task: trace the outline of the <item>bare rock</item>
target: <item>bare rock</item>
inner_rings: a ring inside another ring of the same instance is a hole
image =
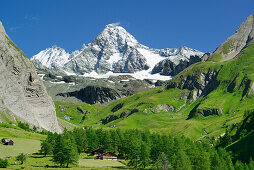
[[[62,132],[58,124],[55,109],[54,104],[52,100],[48,95],[44,86],[39,76],[38,76],[32,63],[25,55],[11,40],[6,33],[0,21],[0,86],[0,98],[2,102],[0,102],[0,110],[7,109],[11,112],[21,121],[29,123],[31,127],[34,126],[38,127],[40,129],[45,129],[52,132]]]
[[[230,37],[223,43],[219,46],[213,54],[214,57],[217,54],[221,54],[223,57],[222,61],[226,61],[231,59],[237,57],[240,52],[253,41],[254,35],[254,14],[253,14],[249,16],[246,21],[243,22],[238,29],[235,34]]]

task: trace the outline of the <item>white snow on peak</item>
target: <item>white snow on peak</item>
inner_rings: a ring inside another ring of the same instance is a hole
[[[104,78],[108,78],[112,76],[127,75],[129,75],[135,78],[136,79],[144,80],[145,79],[156,80],[160,80],[164,81],[172,79],[172,77],[170,76],[166,76],[158,74],[160,73],[156,74],[149,74],[151,73],[147,70],[141,70],[143,71],[139,71],[134,73],[118,73],[108,72],[105,74],[98,74],[98,73],[94,71],[89,73],[86,73],[83,75],[80,76],[93,78],[97,79]]]
[[[106,25],[105,29],[101,32],[97,38],[98,39],[102,39],[106,40],[110,43],[114,44],[116,42],[120,44],[131,44],[135,45],[138,44],[138,41],[129,33],[122,27],[118,25],[114,24],[110,24]]]
[[[49,68],[60,67],[61,67],[66,63],[69,61],[70,54],[68,53],[63,49],[54,45],[52,48],[48,48],[40,52],[32,57],[31,60],[35,60],[35,59],[40,61],[42,65],[43,65]]]
[[[83,52],[87,47],[85,44],[83,44],[80,50],[76,50],[71,53],[69,59],[69,60],[76,57],[77,56]]]
[[[158,63],[164,59],[166,58],[164,57],[163,57],[158,54],[154,53],[151,51],[147,49],[142,48],[138,48],[138,50],[146,59],[147,63],[150,67],[151,70],[157,63]]]
[[[122,59],[123,57],[123,53],[116,53],[112,55],[111,55],[109,59],[108,58],[107,62],[112,65],[114,63]]]
[[[87,48],[87,47],[84,43],[82,47],[80,50],[76,50],[74,51],[70,54],[67,52],[62,48],[55,45],[54,45],[50,48],[48,48],[40,52],[32,57],[31,60],[38,60],[40,61],[42,65],[46,66],[48,68],[62,67],[73,58],[77,56]]]
[[[185,61],[185,60],[189,61],[191,55],[192,56],[196,56],[196,55],[201,57],[205,54],[197,50],[189,48],[185,46],[182,47],[178,48],[169,48],[161,49],[160,51],[160,55],[167,57],[169,59],[177,65],[181,60]]]
[[[108,24],[100,34],[96,38],[93,42],[88,44],[86,47],[85,43],[80,50],[74,51],[70,54],[60,47],[54,46],[51,48],[47,48],[31,58],[32,60],[36,59],[40,61],[43,65],[49,68],[68,66],[70,60],[75,60],[74,63],[79,64],[79,68],[84,68],[91,67],[91,69],[88,68],[89,71],[93,70],[92,72],[81,75],[85,77],[102,78],[106,78],[110,76],[125,75],[130,75],[138,79],[147,79],[168,80],[172,78],[169,76],[164,76],[157,74],[151,74],[152,70],[156,64],[165,59],[169,59],[177,65],[178,65],[181,60],[185,61],[185,60],[189,61],[190,56],[196,56],[196,55],[201,57],[204,53],[198,51],[184,46],[179,48],[152,49],[141,44],[129,33],[122,27],[115,23],[111,24]],[[102,64],[103,66],[107,66],[108,70],[113,70],[113,64],[120,61],[124,64],[128,61],[128,56],[130,52],[135,51],[137,57],[145,58],[146,62],[145,64],[149,65],[149,69],[140,71],[133,73],[115,73],[109,72],[105,74],[98,74],[94,68],[97,68],[98,64]],[[74,73],[65,71],[67,75],[77,75]],[[70,71],[72,69],[66,69]]]

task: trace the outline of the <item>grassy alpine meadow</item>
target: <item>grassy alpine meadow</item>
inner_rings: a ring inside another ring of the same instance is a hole
[[[38,152],[40,148],[40,140],[29,139],[19,138],[8,138],[14,141],[14,145],[0,145],[0,157],[4,158],[8,157],[12,157],[16,156],[21,153],[28,154],[30,154]],[[0,137],[1,139],[4,137]]]
[[[46,136],[41,134],[30,131],[26,131],[21,128],[20,128],[16,126],[4,123],[0,123],[0,137],[5,138],[22,138],[34,140],[40,140],[45,139]]]
[[[38,152],[40,148],[40,140],[44,140],[46,137],[46,135],[39,134],[34,132],[29,132],[22,129],[16,126],[8,124],[2,123],[0,123],[0,140],[2,140],[4,138],[10,139],[14,141],[14,145],[2,145],[2,142],[0,145],[0,156],[1,158],[12,157],[16,156],[21,153],[28,154],[32,154]]]
[[[27,159],[22,166],[20,162],[16,161],[15,157],[12,157],[8,159],[10,166],[8,166],[8,168],[13,169],[19,169],[23,168],[28,169],[42,169],[46,168],[53,169],[60,169],[58,168],[65,169],[70,169],[68,168],[74,169],[98,169],[96,168],[103,169],[127,169],[126,165],[122,163],[119,161],[101,160],[97,159],[89,158],[84,153],[79,156],[79,160],[77,165],[72,165],[71,164],[69,168],[60,167],[52,161],[52,157],[51,155],[47,156],[37,155],[36,154],[32,155],[27,155]]]
[[[123,160],[104,160],[96,159],[92,159],[88,157],[84,157],[82,156],[86,154],[82,154],[81,153],[80,158],[78,162],[78,166],[84,168],[110,168],[119,169],[117,168],[123,169],[127,168],[125,164],[127,163]]]

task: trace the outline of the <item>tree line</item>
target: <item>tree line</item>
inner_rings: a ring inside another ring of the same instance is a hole
[[[240,161],[232,162],[232,158],[229,152],[222,148],[215,148],[207,141],[193,141],[183,136],[177,137],[169,135],[156,134],[148,131],[134,130],[126,130],[116,129],[109,130],[86,128],[84,129],[80,128],[76,128],[72,131],[65,130],[63,134],[49,133],[46,140],[42,141],[41,146],[41,153],[45,155],[53,154],[53,161],[60,164],[60,166],[69,166],[69,164],[76,164],[78,160],[78,155],[83,152],[90,153],[97,149],[102,149],[107,152],[113,152],[118,154],[118,158],[127,160],[129,166],[133,168],[140,168],[144,169],[148,168],[163,169],[203,169],[210,170],[208,169],[216,170],[221,169],[225,170],[227,169],[232,170],[237,169],[254,169],[254,161],[250,160],[249,164],[243,163]]]

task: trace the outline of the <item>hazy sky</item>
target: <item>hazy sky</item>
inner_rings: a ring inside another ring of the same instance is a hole
[[[1,0],[0,11],[0,18],[8,34],[11,38],[25,53],[29,58],[36,54],[40,51],[55,44],[63,48],[68,52],[81,48],[82,44],[86,44],[90,42],[104,29],[105,25],[112,23],[119,23],[141,43],[152,48],[171,48],[183,46],[187,46],[205,52],[209,51],[213,52],[218,45],[235,32],[238,27],[249,15],[254,13],[254,0]]]

